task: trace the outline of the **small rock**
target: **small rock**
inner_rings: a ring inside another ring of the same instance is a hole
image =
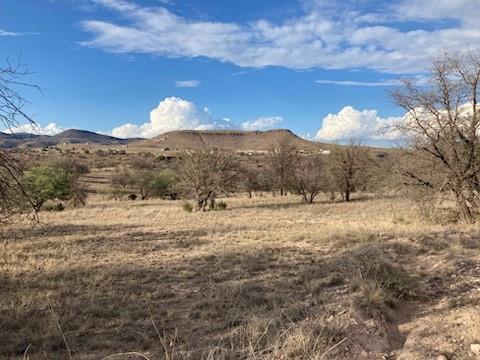
[[[475,344],[471,344],[470,346],[470,350],[475,354],[480,354],[480,344],[476,343]]]
[[[440,355],[436,357],[436,360],[448,360],[448,358],[444,355]]]

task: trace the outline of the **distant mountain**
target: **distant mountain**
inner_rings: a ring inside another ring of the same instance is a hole
[[[70,129],[58,134],[51,137],[52,141],[53,141],[57,144],[65,143],[72,144],[78,144],[89,143],[94,144],[113,145],[129,143],[136,140],[134,139],[121,139],[114,137],[93,132],[82,130]]]
[[[141,139],[121,139],[110,136],[83,130],[71,129],[53,136],[32,134],[24,133],[17,133],[9,134],[0,132],[0,148],[38,148],[56,145],[67,144],[83,144],[112,145],[127,144]]]
[[[328,148],[328,145],[321,144],[301,138],[289,130],[283,129],[277,130],[259,131],[219,130],[185,130],[169,132],[148,140],[139,141],[131,144],[131,146],[158,148],[174,150],[199,150],[218,149],[238,151],[267,151],[275,148],[283,138],[288,138],[297,148],[310,151]]]

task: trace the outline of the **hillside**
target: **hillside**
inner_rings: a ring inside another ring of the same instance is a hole
[[[127,144],[134,141],[138,141],[140,139],[121,139],[84,130],[70,129],[54,136],[19,133],[10,134],[6,133],[0,133],[0,148],[38,148],[56,145],[67,144],[87,144],[112,145]]]
[[[321,144],[303,139],[299,137],[289,130],[281,129],[276,130],[262,131],[215,130],[211,131],[184,130],[166,133],[149,140],[139,141],[131,144],[131,147],[140,146],[138,147],[160,148],[172,150],[196,150],[219,149],[237,151],[264,151],[274,149],[282,139],[289,138],[292,144],[305,151],[311,151],[328,148],[328,145]]]
[[[135,139],[121,139],[114,137],[93,132],[82,130],[71,129],[63,132],[59,134],[53,136],[50,138],[58,144],[63,143],[77,144],[84,143],[101,144],[108,145],[113,145],[135,141]]]

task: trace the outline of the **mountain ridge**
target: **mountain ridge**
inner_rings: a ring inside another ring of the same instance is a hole
[[[181,151],[186,150],[200,151],[204,150],[219,149],[233,151],[268,151],[274,149],[282,139],[288,138],[293,145],[305,151],[327,149],[333,145],[315,142],[300,137],[288,129],[255,130],[251,131],[243,130],[177,130],[161,134],[151,139],[132,138],[128,139],[123,139],[86,130],[69,129],[53,136],[22,133],[0,133],[0,148],[39,148],[58,145],[72,144],[117,145],[127,145],[133,148],[150,148]]]
[[[132,142],[140,140],[141,139],[123,139],[86,130],[73,129],[69,129],[55,135],[45,135],[25,133],[0,133],[0,148],[38,148],[64,144],[84,144],[88,143],[102,145],[115,145],[128,144]]]

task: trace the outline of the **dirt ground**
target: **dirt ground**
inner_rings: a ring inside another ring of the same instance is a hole
[[[55,213],[41,212],[39,224],[25,223],[0,231],[0,358],[5,359],[412,359],[476,359],[474,344],[480,343],[480,226],[444,222],[430,223],[422,220],[412,205],[399,198],[357,199],[350,203],[329,203],[321,201],[312,205],[300,204],[298,197],[275,197],[265,195],[249,199],[245,197],[227,198],[228,210],[189,213],[182,210],[182,203],[158,200],[117,202],[92,199],[86,207]]]

